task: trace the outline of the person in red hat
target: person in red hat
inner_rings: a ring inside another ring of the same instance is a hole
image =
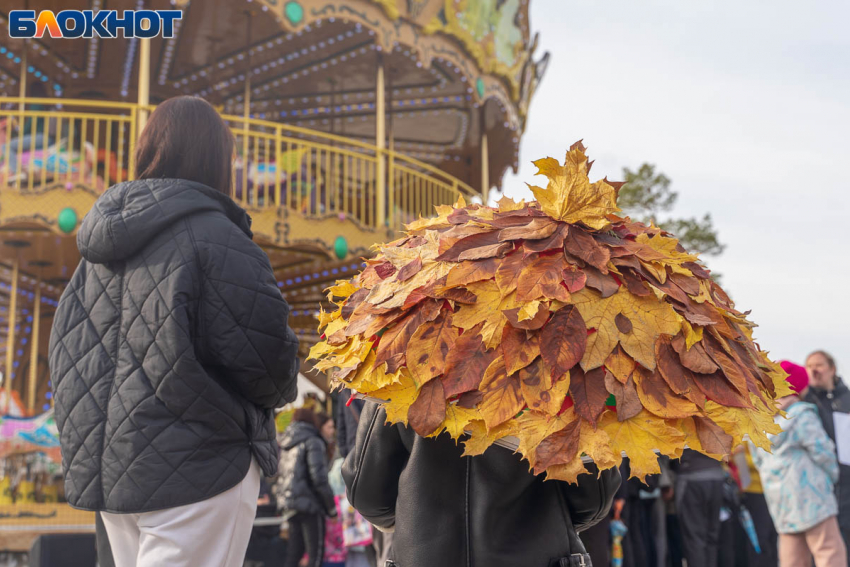
[[[800,395],[808,385],[808,377],[804,368],[784,360],[781,365],[789,374],[787,381],[794,394],[777,399],[777,405],[786,412],[785,417],[778,415],[776,419],[783,429],[782,433],[770,436],[772,452],[751,446],[752,458],[759,472],[769,510],[779,536],[779,567],[796,567],[810,564],[813,556],[816,567],[847,567],[847,551],[837,522],[838,504],[833,490],[838,478],[838,465],[834,445],[821,424],[816,406],[800,400]]]

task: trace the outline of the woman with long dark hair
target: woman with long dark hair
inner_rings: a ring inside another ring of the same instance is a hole
[[[102,512],[117,567],[242,566],[255,513],[261,473],[269,477],[277,472],[278,454],[272,410],[296,398],[298,340],[287,324],[289,309],[280,292],[267,256],[252,240],[249,216],[229,198],[233,149],[233,135],[215,110],[201,98],[179,97],[164,102],[152,113],[136,149],[136,180],[112,186],[98,199],[78,230],[77,243],[83,258],[59,302],[51,334],[50,359],[68,502],[77,508]]]

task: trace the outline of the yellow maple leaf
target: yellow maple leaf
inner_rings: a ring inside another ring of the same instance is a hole
[[[665,257],[664,258],[652,261],[665,265],[680,265],[686,262],[693,262],[698,259],[698,255],[680,252],[676,249],[680,242],[675,238],[663,236],[659,234],[651,237],[648,233],[641,233],[636,238],[636,243],[648,246]],[[683,273],[683,275],[693,275],[689,270],[687,273]]]
[[[320,341],[312,346],[308,354],[307,360],[319,359],[328,354],[337,352],[337,350],[343,348],[343,345],[335,346],[328,344],[327,341]]]
[[[411,376],[402,367],[402,371],[397,382],[384,387],[371,393],[371,396],[388,402],[383,404],[387,417],[387,423],[403,423],[406,427],[408,423],[408,414],[410,406],[415,402],[419,392],[419,388]]]
[[[751,394],[751,398],[754,408],[738,408],[722,406],[712,401],[706,401],[705,411],[706,415],[726,432],[733,437],[733,447],[741,444],[745,435],[757,446],[767,451],[771,451],[771,442],[767,435],[781,433],[782,429],[774,420],[776,412],[767,409],[756,396]]]
[[[684,434],[665,420],[657,417],[643,409],[638,415],[622,422],[618,421],[616,414],[612,412],[604,412],[598,427],[607,433],[610,440],[610,446],[616,455],[625,452],[630,459],[631,475],[643,480],[647,474],[660,474],[660,469],[655,449],[666,456],[679,457],[684,447]]]
[[[443,431],[447,431],[452,438],[456,440],[463,434],[471,422],[482,419],[478,409],[472,408],[472,409],[459,406],[455,403],[449,403],[446,409],[446,417],[441,425],[432,436],[440,435]]]
[[[503,298],[496,282],[492,280],[471,283],[465,287],[478,298],[474,304],[461,305],[458,311],[454,314],[453,325],[464,330],[468,330],[483,322],[484,323],[481,333],[482,339],[489,350],[495,348],[501,342],[502,330],[508,321],[502,313],[502,309],[509,309],[516,306],[516,293],[514,292]]]
[[[703,336],[703,327],[694,327],[683,317],[679,314],[679,321],[680,321],[686,342],[686,349],[689,350],[693,345],[702,340]]]
[[[497,201],[498,207],[499,212],[510,212],[524,209],[527,206],[524,200],[517,202],[511,198],[505,195]]]
[[[402,370],[391,374],[386,374],[387,364],[383,363],[375,367],[376,352],[371,350],[354,376],[345,386],[357,392],[365,394],[370,394],[375,391],[400,382]]]
[[[320,307],[320,312],[318,316],[319,324],[318,328],[320,331],[324,328],[331,322],[340,318],[341,318],[341,309],[329,312],[324,311],[324,309]]]
[[[469,438],[464,441],[464,451],[463,456],[474,456],[483,454],[496,440],[515,435],[517,431],[516,420],[511,420],[492,429],[488,430],[483,420],[476,420],[469,423],[465,430],[469,434]]]
[[[532,410],[523,412],[518,418],[510,421],[516,423],[517,429],[516,435],[518,439],[518,450],[533,468],[536,463],[536,448],[545,438],[563,429],[570,423],[579,418],[573,408],[568,408],[565,412],[555,416]]]
[[[782,368],[780,364],[769,359],[766,352],[759,351],[759,356],[763,365],[767,367],[766,373],[772,381],[774,385],[776,399],[794,394],[787,381],[788,373]]]
[[[586,371],[602,366],[618,342],[629,355],[647,369],[654,370],[656,365],[654,349],[655,342],[660,334],[676,335],[681,327],[678,316],[671,305],[652,296],[634,296],[622,285],[618,292],[607,298],[602,298],[598,292],[585,288],[572,295],[573,302],[578,308],[588,328],[597,331],[588,335],[586,351],[581,362],[582,368]],[[622,332],[618,327],[615,320],[618,315],[626,317],[632,325],[628,333]]]
[[[582,419],[580,425],[579,455],[568,464],[552,466],[546,469],[546,480],[560,480],[570,483],[577,483],[578,475],[588,473],[581,454],[591,458],[599,471],[619,466],[622,460],[622,455],[611,450],[610,439],[607,433],[599,428],[594,428],[592,424]]]
[[[580,143],[574,145],[567,153],[563,166],[553,158],[546,158],[533,162],[538,168],[538,175],[542,174],[550,178],[546,189],[529,185],[542,210],[551,217],[569,223],[582,222],[591,228],[600,229],[611,223],[606,215],[619,211],[616,202],[616,190],[603,179],[591,184],[588,177],[588,161],[583,147]]]
[[[539,308],[540,302],[539,300],[535,300],[523,304],[520,308],[518,312],[518,321],[520,322],[531,319],[537,314]]]
[[[327,297],[329,301],[336,303],[333,299],[335,297],[342,299],[346,299],[360,289],[360,288],[348,280],[338,280],[336,284],[327,288],[328,293]]]

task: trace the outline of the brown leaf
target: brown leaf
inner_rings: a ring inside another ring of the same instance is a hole
[[[620,332],[624,334],[627,334],[631,332],[633,327],[631,320],[620,312],[615,317],[615,324]]]
[[[460,395],[457,402],[457,406],[463,407],[469,409],[475,408],[483,399],[483,393],[476,389],[476,390],[466,392]]]
[[[615,397],[616,405],[617,417],[619,421],[624,421],[633,417],[639,414],[643,408],[637,393],[633,378],[630,374],[625,384],[620,382],[614,375],[609,372],[605,374],[605,382],[606,390]]]
[[[710,272],[704,269],[702,266],[695,262],[685,262],[681,265],[685,268],[689,270],[696,276],[702,279],[710,279]]]
[[[619,286],[612,276],[608,275],[604,275],[595,268],[591,266],[584,267],[584,272],[586,275],[586,285],[600,292],[602,298],[607,298],[617,293]]]
[[[385,262],[375,266],[375,271],[381,279],[385,279],[391,276],[396,272],[396,268],[389,262]]]
[[[661,335],[656,342],[656,348],[657,367],[665,381],[674,392],[685,397],[700,407],[704,407],[706,400],[705,396],[696,384],[697,378],[691,370],[682,365],[678,354],[671,344],[672,340],[668,335]]]
[[[525,330],[515,328],[510,325],[506,325],[503,330],[501,348],[508,374],[512,375],[521,369],[529,365],[540,353],[540,335],[537,333],[531,333]]]
[[[341,312],[341,317],[346,320],[348,320],[355,310],[365,299],[370,294],[370,290],[365,288],[361,288],[350,296],[342,307]]]
[[[694,420],[697,436],[703,449],[706,453],[710,453],[718,455],[730,455],[732,448],[733,438],[720,427],[711,420],[707,418],[699,416],[694,416]]]
[[[397,276],[396,281],[403,282],[409,279],[415,275],[421,270],[422,266],[422,260],[420,256],[416,258],[404,266],[400,269]]]
[[[520,380],[521,392],[528,408],[542,412],[553,416],[558,414],[563,406],[569,387],[569,377],[565,377],[560,380],[553,382],[550,374],[546,371],[542,359],[538,357],[528,366],[520,370],[518,376]]]
[[[627,382],[636,367],[636,363],[618,344],[607,358],[604,365],[610,373],[614,375],[617,380],[624,384]]]
[[[564,241],[568,234],[568,225],[564,223],[559,223],[556,229],[549,237],[536,240],[526,240],[523,247],[529,252],[542,252],[554,249],[559,249],[563,247]]]
[[[672,391],[657,369],[652,372],[637,371],[632,374],[634,379],[639,398],[644,408],[653,414],[666,419],[674,419],[683,418],[698,414],[699,410],[693,402],[679,397]]]
[[[388,366],[386,373],[396,373],[400,367],[404,365],[406,348],[411,337],[418,328],[427,321],[433,321],[439,314],[442,302],[438,301],[427,301],[394,324],[393,326],[386,330],[382,336],[376,352],[376,360],[374,366],[377,367],[386,362]]]
[[[490,258],[485,260],[471,261],[461,263],[452,268],[447,277],[447,287],[456,287],[479,281],[494,278],[498,264],[496,258]]]
[[[747,382],[747,377],[744,370],[727,354],[723,350],[718,341],[710,335],[706,335],[703,341],[707,352],[714,362],[720,366],[722,372],[726,377],[745,398],[748,397],[749,388]]]
[[[459,336],[446,360],[444,375],[442,380],[447,398],[466,392],[477,389],[487,368],[499,354],[497,349],[487,351],[480,334],[482,323]]]
[[[502,229],[499,234],[499,239],[502,241],[521,239],[533,240],[549,238],[558,229],[558,223],[549,217],[542,217],[540,218],[533,218],[529,223],[525,225],[507,228]]]
[[[564,269],[562,274],[563,280],[567,288],[570,293],[575,293],[584,288],[586,284],[586,274],[582,271],[577,269],[573,266]]]
[[[724,323],[723,317],[714,306],[707,302],[700,304],[689,299],[685,305],[685,309],[683,316],[692,324],[703,326]]]
[[[679,334],[673,340],[671,344],[675,351],[679,354],[680,360],[683,366],[695,372],[705,374],[710,374],[720,369],[707,354],[701,342],[696,343],[688,351],[683,335]]]
[[[711,374],[704,374],[696,375],[696,382],[697,386],[703,393],[707,399],[723,406],[731,407],[746,408],[752,407],[752,405],[746,397],[741,395],[719,370]]]
[[[524,266],[518,279],[517,288],[517,300],[522,301],[531,301],[544,298],[555,299],[566,303],[570,301],[570,295],[566,288],[562,285],[565,263],[561,254],[542,256],[532,260]]]
[[[519,378],[515,376],[508,376],[503,359],[500,355],[488,367],[478,388],[485,395],[478,407],[488,429],[491,429],[514,417],[525,406],[520,390]]]
[[[575,365],[570,372],[570,393],[575,404],[575,410],[583,418],[595,425],[599,417],[605,410],[605,403],[608,397],[608,392],[605,386],[605,370],[602,366],[586,373],[582,370],[580,365]]]
[[[639,296],[649,296],[652,292],[644,281],[637,276],[632,270],[621,270],[622,280],[631,294]]]
[[[576,307],[572,305],[567,305],[556,312],[542,330],[540,334],[540,352],[543,360],[553,379],[557,380],[578,363],[583,357],[587,343],[587,329],[585,323]]]
[[[700,291],[699,281],[695,278],[686,276],[685,274],[673,273],[669,275],[670,279],[686,293],[690,295],[699,295]]]
[[[410,407],[408,415],[409,424],[416,433],[422,436],[427,436],[433,433],[444,422],[446,415],[446,401],[441,380],[432,380],[421,387],[417,398]]]
[[[534,474],[539,474],[545,471],[548,467],[570,463],[576,457],[579,445],[580,429],[580,419],[575,419],[560,430],[545,438],[538,444],[535,452],[536,460],[534,467]]]
[[[432,322],[423,323],[413,334],[407,346],[406,353],[406,363],[408,368],[421,385],[444,372],[447,357],[458,338],[458,331],[452,325],[453,312],[445,310]]]
[[[564,244],[566,251],[583,260],[604,274],[608,273],[607,264],[610,259],[610,253],[608,248],[604,246],[600,246],[589,233],[574,225],[570,227],[569,234]]]
[[[520,307],[506,310],[502,312],[512,326],[519,329],[536,330],[544,326],[549,318],[549,311],[547,306],[541,302],[535,315],[530,319],[519,321],[519,315]]]
[[[448,215],[447,219],[450,224],[457,225],[466,225],[470,220],[470,214],[468,210],[464,208],[460,209],[456,209]]]
[[[499,249],[509,249],[513,246],[509,243],[503,243],[498,240],[498,230],[465,237],[455,243],[447,250],[435,258],[439,261],[451,261],[456,262],[462,260],[471,260],[496,256]]]
[[[694,302],[687,296],[683,290],[670,279],[668,273],[668,277],[663,284],[658,282],[654,277],[653,285],[665,293],[672,298],[684,305],[690,306],[690,304]],[[702,323],[705,324],[710,324],[708,323]]]
[[[523,259],[522,249],[517,249],[502,260],[497,269],[495,275],[495,280],[499,289],[501,296],[504,297],[516,290],[519,277],[522,271]]]

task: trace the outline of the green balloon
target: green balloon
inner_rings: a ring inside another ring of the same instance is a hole
[[[303,20],[304,12],[303,8],[298,2],[293,1],[286,3],[284,10],[285,15],[290,22],[294,25],[298,24]]]
[[[335,240],[334,245],[334,251],[337,258],[341,260],[347,256],[348,252],[348,244],[345,238],[339,235]]]
[[[78,218],[76,211],[69,207],[62,210],[59,214],[57,220],[59,229],[65,234],[69,234],[73,232],[77,226]]]
[[[485,85],[483,79],[479,77],[476,82],[476,87],[479,98],[483,98],[485,93]]]

